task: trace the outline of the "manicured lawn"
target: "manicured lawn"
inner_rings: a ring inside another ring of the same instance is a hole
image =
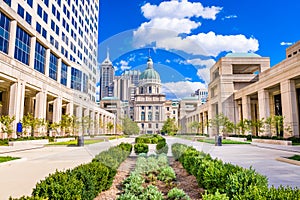
[[[18,157],[14,157],[6,156],[4,157],[0,156],[0,163],[9,161],[19,159]]]
[[[296,161],[300,161],[300,155],[295,155],[287,158],[289,159],[296,160]]]
[[[72,146],[76,146],[77,144],[77,140],[70,140],[72,141],[60,142],[55,142],[48,144],[51,145],[63,145]],[[84,140],[84,143],[85,145],[92,144],[100,142],[102,142],[105,140],[101,139],[92,139],[90,140]]]
[[[223,139],[222,142],[222,144],[251,144],[248,142],[233,141],[232,140]],[[201,139],[197,141],[202,142],[213,144],[215,144],[215,140],[211,139]]]

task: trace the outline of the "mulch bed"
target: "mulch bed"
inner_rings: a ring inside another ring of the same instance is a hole
[[[195,177],[187,173],[185,169],[182,166],[180,162],[176,161],[172,158],[169,158],[170,165],[174,170],[176,174],[176,181],[166,184],[163,182],[156,179],[155,184],[158,188],[163,194],[166,199],[167,195],[167,192],[175,186],[179,188],[184,190],[187,195],[193,200],[201,200],[201,196],[204,192],[203,188],[199,188]],[[134,156],[130,156],[121,164],[114,179],[111,187],[109,190],[101,192],[94,200],[115,200],[122,192],[122,184],[123,180],[129,176],[131,171],[133,171],[135,167],[136,157]],[[147,186],[149,181],[148,181],[142,186]]]

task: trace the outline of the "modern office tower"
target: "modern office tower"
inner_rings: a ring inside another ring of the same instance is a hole
[[[107,51],[107,56],[105,60],[101,63],[100,70],[100,100],[104,98],[105,97],[112,97],[114,94],[114,84],[113,86],[114,79],[114,75],[115,71],[112,62],[111,62],[109,57],[109,53]]]
[[[75,115],[79,118],[88,117],[93,120],[98,120],[104,117],[105,121],[114,119],[113,115],[97,107],[95,103],[96,85],[97,49],[98,27],[98,15],[99,5],[98,1],[81,0],[0,0],[0,98],[1,102],[0,111],[0,115],[6,115],[15,116],[15,121],[13,122],[14,136],[15,138],[16,123],[21,122],[24,115],[31,114],[38,118],[44,119],[52,123],[60,121],[63,114]],[[90,132],[98,133],[97,127],[90,127]],[[45,134],[46,130],[40,129],[38,134]]]

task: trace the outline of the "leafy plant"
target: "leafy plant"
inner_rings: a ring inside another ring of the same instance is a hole
[[[177,134],[177,133],[179,129],[175,121],[176,120],[172,118],[168,118],[163,125],[161,132],[165,133],[169,135],[173,135]]]
[[[176,175],[172,167],[168,166],[164,168],[163,168],[160,173],[159,173],[157,177],[158,179],[167,183],[171,181],[176,179]]]
[[[172,189],[168,192],[169,193],[167,195],[168,199],[173,200],[190,200],[190,198],[188,196],[183,190],[176,187]]]
[[[203,200],[229,200],[229,197],[225,194],[220,194],[219,191],[217,191],[213,194],[209,194],[206,192],[202,197]]]
[[[148,145],[147,144],[139,143],[134,145],[134,150],[136,154],[144,153],[148,153],[149,149]]]
[[[11,137],[12,132],[13,134],[12,124],[15,120],[15,116],[12,116],[12,117],[8,115],[4,115],[0,116],[0,123],[4,126],[1,126],[1,130],[3,133],[7,133],[8,137]]]

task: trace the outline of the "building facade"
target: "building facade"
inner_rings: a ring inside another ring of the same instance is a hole
[[[29,113],[33,115],[37,118],[44,119],[50,123],[59,122],[63,114],[75,115],[78,118],[87,117],[95,121],[99,121],[102,118],[108,121],[114,119],[114,115],[106,111],[99,108],[95,103],[96,91],[98,20],[98,12],[99,6],[98,1],[78,0],[57,1],[53,0],[28,0],[24,1],[18,0],[0,0],[0,92],[1,107],[0,114],[5,115],[15,116],[15,120],[13,124],[13,137],[16,137],[16,123],[22,121],[23,116]],[[100,133],[98,123],[97,122],[89,129],[89,133]]]
[[[210,70],[210,75],[211,81],[208,88],[209,96],[207,103],[199,107],[195,112],[191,113],[187,116],[187,120],[191,122],[194,121],[203,122],[206,120],[214,118],[216,115],[222,113],[235,123],[245,119],[254,121],[261,120],[265,120],[271,117],[277,116],[281,116],[283,120],[283,125],[281,130],[272,130],[270,125],[264,124],[263,131],[253,128],[246,134],[288,137],[299,137],[300,89],[300,42],[286,49],[286,59],[274,66],[270,68],[270,60],[266,57],[261,57],[253,53],[245,54],[229,54],[218,61]],[[215,135],[217,131],[210,128],[203,128],[203,130],[208,129],[209,135]]]

